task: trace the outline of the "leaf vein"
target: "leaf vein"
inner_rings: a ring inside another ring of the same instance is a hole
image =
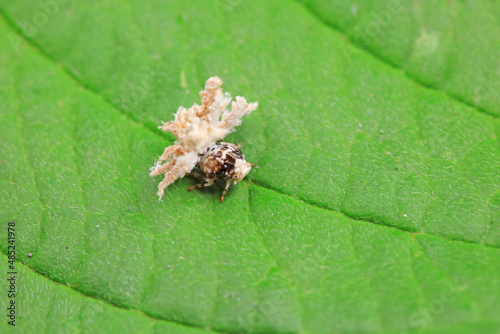
[[[50,277],[43,273],[38,271],[37,270],[18,260],[16,262],[20,264],[28,270],[36,274],[41,276],[50,281],[54,284],[59,287],[66,288],[75,292],[82,297],[87,298],[101,302],[111,307],[128,311],[138,313],[154,322],[163,322],[169,324],[174,324],[196,329],[205,330],[205,328],[199,327],[186,323],[182,323],[168,320],[148,314],[140,310],[132,308],[129,308],[117,305],[103,299],[100,299],[90,295],[88,295],[83,292],[76,289],[70,285],[66,285],[54,280]],[[206,333],[217,333],[224,334],[225,332],[211,330]],[[6,256],[8,255],[4,251],[0,249],[0,253]]]
[[[297,2],[308,12],[312,15],[320,22],[332,30],[337,32],[340,34],[361,52],[363,52],[372,56],[380,61],[386,65],[391,67],[400,71],[408,78],[413,82],[425,88],[441,92],[452,99],[461,103],[479,112],[487,115],[495,119],[499,119],[500,117],[496,115],[492,112],[475,105],[465,100],[461,97],[448,91],[440,89],[436,87],[426,84],[410,74],[401,67],[394,64],[387,59],[371,50],[363,48],[359,43],[352,39],[343,31],[338,27],[327,21],[317,14],[315,10],[310,7],[306,4],[296,0],[294,1]]]
[[[262,184],[255,180],[245,181],[252,184],[252,185],[267,189],[283,196],[289,197],[306,204],[312,206],[325,210],[338,213],[345,216],[350,219],[356,221],[360,221],[397,230],[414,235],[419,234],[427,234],[435,236],[445,240],[470,244],[475,244],[491,248],[500,249],[500,246],[496,245],[485,244],[473,241],[456,239],[451,238],[441,235],[432,233],[416,232],[399,227],[394,226],[390,225],[386,225],[382,222],[375,223],[374,221],[358,218],[341,211],[339,211],[326,207],[303,198],[280,192],[280,191],[269,186]]]

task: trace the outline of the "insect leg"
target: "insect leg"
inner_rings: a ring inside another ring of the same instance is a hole
[[[224,200],[224,198],[229,188],[231,183],[231,179],[230,179],[226,181],[226,185],[224,190],[222,194],[221,201],[222,204]]]
[[[202,184],[198,184],[190,187],[189,189],[188,187],[188,191],[190,191],[197,188],[208,187],[214,184],[214,179],[205,179],[206,183]]]

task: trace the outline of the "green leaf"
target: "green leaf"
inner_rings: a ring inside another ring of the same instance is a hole
[[[197,334],[204,333],[209,334],[214,332],[197,329],[150,317],[141,312],[124,309],[76,292],[77,285],[66,286],[52,282],[23,265],[19,265],[17,269],[18,279],[15,285],[19,292],[15,300],[15,305],[17,312],[14,329],[22,333],[70,333],[76,332],[81,333],[121,333],[125,332],[138,333],[146,331],[154,333],[182,333]],[[7,256],[1,256],[2,262],[7,262]],[[1,327],[4,331],[7,327],[4,320]],[[3,305],[8,306],[10,301],[6,301]]]
[[[500,5],[490,0],[467,1],[415,2],[395,0],[348,1],[301,0],[319,18],[335,29],[343,32],[355,44],[394,66],[403,69],[408,76],[421,84],[443,91],[459,100],[495,117],[500,116],[500,68],[499,64],[500,46],[498,18],[500,14]]]
[[[17,289],[15,330],[3,320],[0,328],[24,332],[189,333],[497,333],[500,328],[500,165],[498,89],[494,89],[499,67],[499,5],[484,1],[445,2],[431,5],[379,1],[335,2],[251,1],[85,1],[49,0],[33,2],[0,0],[0,187],[2,252],[8,255],[7,222],[15,222]],[[223,205],[219,202],[221,187],[187,193],[194,180],[185,177],[168,188],[161,203],[155,194],[159,180],[148,177],[149,168],[174,138],[156,128],[182,105],[188,107],[195,103],[207,77],[218,75],[225,81],[224,89],[260,105],[227,140],[242,144],[247,160],[257,164],[245,181],[231,188]],[[356,36],[357,29],[364,29],[396,4],[402,8],[365,41]],[[2,308],[10,303],[6,284],[0,297]],[[5,277],[9,269],[6,255],[0,259]]]

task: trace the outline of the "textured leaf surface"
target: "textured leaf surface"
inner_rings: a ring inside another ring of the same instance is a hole
[[[304,4],[323,21],[346,34],[352,42],[386,61],[396,67],[401,68],[412,78],[425,85],[444,91],[460,100],[496,117],[500,116],[500,46],[498,18],[500,17],[500,7],[497,2],[489,0],[465,1],[418,2],[394,0],[347,1],[303,0]]]
[[[459,64],[441,55],[428,55],[402,71],[404,48],[416,42],[408,8],[360,49],[339,31],[357,20],[342,11],[352,8],[324,2],[262,1],[61,1],[0,1],[0,161],[1,220],[3,232],[8,221],[15,221],[20,271],[18,329],[27,333],[42,327],[47,332],[113,332],[346,333],[498,333],[500,306],[500,156],[497,90],[484,95],[476,102],[468,98],[489,73],[471,68],[444,81],[441,66],[453,68]],[[148,177],[148,169],[172,138],[156,130],[161,120],[168,121],[179,105],[191,106],[206,79],[215,74],[225,79],[224,89],[261,105],[228,140],[242,143],[246,158],[257,165],[246,181],[231,189],[223,206],[219,202],[220,188],[186,193],[193,180],[186,178],[169,187],[161,203],[155,194],[158,180]],[[477,68],[498,67],[498,34],[489,32],[483,36],[488,46],[477,57]],[[498,18],[498,5],[479,3],[473,14],[478,31],[489,31],[489,22],[480,15]],[[445,46],[454,59],[467,59],[478,41],[466,35],[458,42]],[[440,8],[451,16],[466,13],[470,1]],[[421,22],[433,27],[432,18],[424,15]],[[375,2],[366,1],[363,8],[378,8]],[[436,65],[429,71],[418,72],[418,67]],[[68,315],[54,320],[53,313]],[[4,292],[2,306],[8,302]]]

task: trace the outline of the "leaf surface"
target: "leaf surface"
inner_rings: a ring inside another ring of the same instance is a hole
[[[461,92],[473,92],[475,82],[460,76],[462,90],[426,83],[410,70],[400,71],[397,52],[373,56],[378,46],[393,42],[389,29],[375,38],[379,44],[362,49],[352,45],[345,35],[323,23],[310,9],[329,7],[322,3],[283,1],[154,1],[18,2],[0,0],[0,83],[1,223],[5,232],[9,221],[16,222],[16,244],[20,271],[18,328],[28,333],[36,328],[102,332],[159,332],[335,333],[497,333],[500,326],[500,250],[500,176],[499,127],[496,108],[469,101]],[[188,107],[196,101],[206,79],[216,74],[225,81],[224,89],[260,105],[227,140],[241,144],[248,161],[258,164],[245,181],[231,188],[223,205],[219,204],[220,187],[187,193],[194,180],[185,177],[168,188],[161,203],[155,194],[159,180],[148,177],[149,168],[174,137],[160,133],[156,126],[171,119],[179,104]],[[42,305],[57,305],[68,317],[55,324]],[[333,11],[320,10],[322,19],[340,27]],[[457,57],[466,57],[465,46],[450,46]],[[480,66],[493,65],[495,59],[484,56]],[[412,22],[400,15],[398,26],[407,27]],[[425,78],[439,82],[437,72],[429,72]],[[483,37],[498,45],[498,34]],[[85,310],[99,308],[101,317]],[[499,48],[484,51],[489,56]],[[7,254],[7,243],[0,247]]]

